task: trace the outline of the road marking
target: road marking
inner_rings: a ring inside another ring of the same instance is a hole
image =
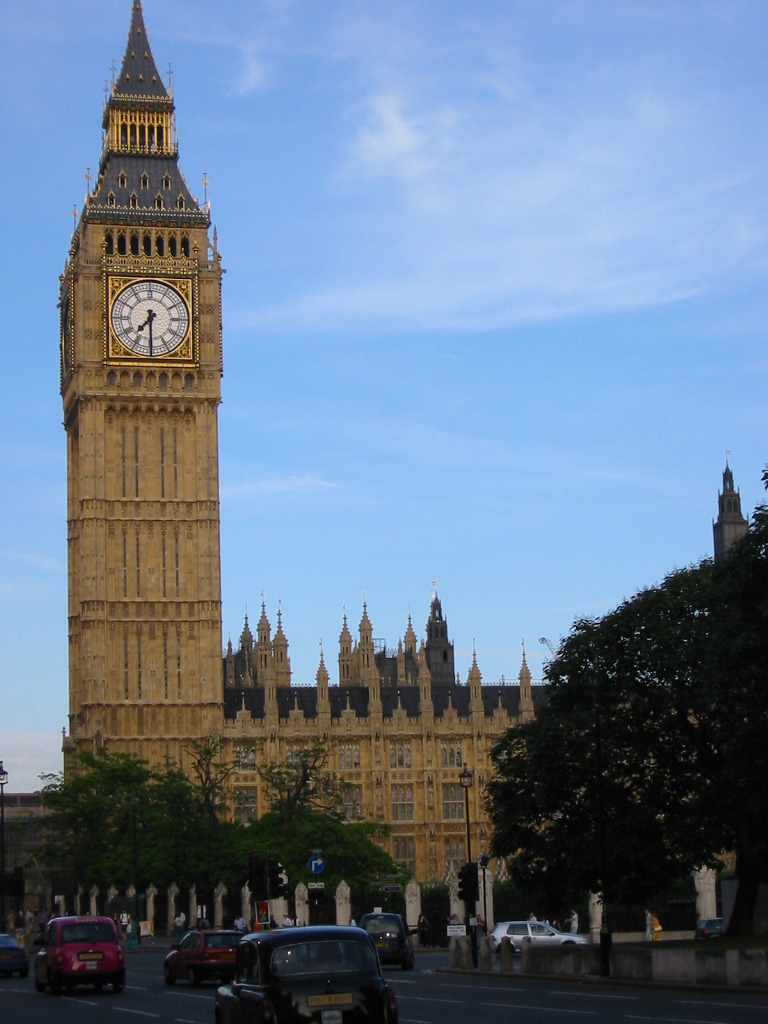
[[[152,1013],[118,1006],[114,1006],[110,1008],[115,1012],[120,1012],[158,1019],[160,1018],[160,1014]]]
[[[554,994],[564,996],[568,998],[573,998],[576,996],[589,999],[601,999],[630,1001],[635,1002],[639,1001],[640,997],[627,995],[621,995],[607,992],[603,993],[560,990],[549,990],[549,994]]]
[[[480,1004],[491,1007],[519,1010],[523,1009],[536,1011],[542,1013],[547,1012],[561,1014],[566,1014],[588,1016],[595,1016],[597,1011],[588,1011],[564,1009],[560,1007],[549,1007],[537,1005],[528,1005],[517,1003],[496,1003],[484,1001]]]
[[[667,1017],[660,1017],[638,1016],[627,1015],[626,1019],[633,1020],[638,1020],[653,1021],[657,1024],[687,1024],[731,1024],[727,1021],[717,1021],[710,1019],[675,1018]]]
[[[698,1001],[688,1000],[675,1000],[673,1004],[678,1004],[688,1006],[704,1006],[708,1008],[715,1006],[732,1010],[760,1011],[765,1012],[768,1008],[763,1004],[737,1004],[725,1002]]]

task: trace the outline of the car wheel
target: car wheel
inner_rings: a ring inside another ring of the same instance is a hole
[[[57,975],[49,973],[48,978],[48,985],[52,994],[59,994],[61,991],[61,979]]]
[[[173,974],[168,965],[164,965],[164,978],[166,985],[173,985],[176,979]]]
[[[45,992],[45,982],[40,980],[35,971],[35,988],[37,992]]]
[[[118,994],[122,992],[124,988],[124,981],[121,980],[113,982],[113,991]]]
[[[97,993],[101,992],[101,991],[103,987],[103,982],[99,980],[98,980],[94,982],[94,991]]]
[[[202,979],[200,972],[197,968],[192,968],[190,974],[191,980],[191,984],[196,987],[198,987],[201,985]]]

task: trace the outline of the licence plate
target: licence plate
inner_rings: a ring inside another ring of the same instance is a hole
[[[98,963],[95,961],[87,961],[85,967],[85,971],[96,971],[98,968]]]
[[[323,1010],[321,1013],[321,1024],[342,1024],[342,1010]]]
[[[331,1007],[352,1006],[353,1002],[353,996],[351,992],[341,992],[337,993],[327,993],[310,995],[306,998],[308,1006],[313,1008],[324,1007]],[[339,1020],[341,1020],[341,1015],[339,1010]],[[325,1015],[323,1015],[323,1020],[325,1024]],[[327,1023],[332,1024],[332,1022]]]
[[[385,949],[389,949],[389,941],[385,940],[377,940],[376,943],[377,948]]]
[[[224,961],[232,961],[236,959],[236,955],[234,951],[232,952],[227,952],[221,955],[220,959]]]
[[[103,954],[97,951],[85,952],[78,954],[78,959],[81,961],[94,962],[92,965],[95,966],[95,962],[102,960]],[[91,966],[90,962],[88,966]]]

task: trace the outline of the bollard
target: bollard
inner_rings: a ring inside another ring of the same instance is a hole
[[[512,973],[514,968],[514,946],[509,938],[506,936],[502,938],[500,949],[500,963],[501,971]]]
[[[461,960],[460,967],[463,969],[474,970],[473,952],[470,937],[465,936],[459,938],[459,946],[461,954]]]
[[[456,936],[451,936],[450,941],[450,964],[451,968],[457,968],[461,966],[461,953],[459,943],[459,938]]]
[[[484,935],[481,940],[479,954],[479,969],[487,971],[492,971],[492,955],[487,936]]]

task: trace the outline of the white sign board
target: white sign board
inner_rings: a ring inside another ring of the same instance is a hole
[[[466,926],[463,924],[448,924],[447,927],[447,936],[466,936]]]

